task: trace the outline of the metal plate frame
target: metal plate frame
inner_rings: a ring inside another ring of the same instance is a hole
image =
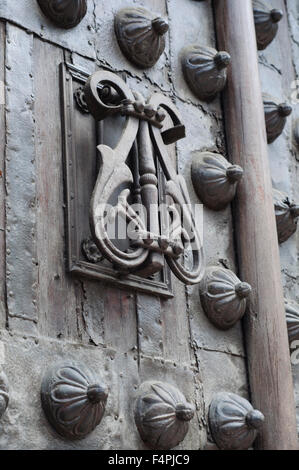
[[[173,297],[171,282],[171,273],[166,261],[164,268],[161,272],[161,281],[146,279],[140,276],[131,274],[125,275],[114,269],[100,264],[94,264],[84,260],[81,254],[81,240],[78,239],[78,226],[79,222],[78,207],[78,202],[76,198],[77,188],[85,182],[79,180],[76,169],[76,158],[78,158],[76,151],[76,135],[74,127],[74,113],[77,112],[74,97],[74,81],[83,86],[87,80],[89,73],[70,64],[61,63],[60,67],[61,89],[61,104],[62,126],[64,178],[66,224],[67,266],[67,270],[74,275],[81,276],[96,280],[100,280],[115,284],[121,288],[131,288],[138,291],[150,293],[169,298]],[[85,208],[88,212],[89,207]]]

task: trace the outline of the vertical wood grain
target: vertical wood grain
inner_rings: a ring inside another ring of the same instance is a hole
[[[77,338],[77,322],[76,313],[77,303],[74,279],[70,279],[65,270],[65,244],[62,154],[60,106],[59,65],[63,60],[63,50],[35,38],[33,55],[34,63],[34,70],[35,104],[34,108],[36,124],[36,156],[37,180],[37,239],[39,284],[38,297],[38,306],[40,323],[39,328],[40,333],[46,336],[64,338]]]
[[[104,339],[107,346],[112,348],[121,353],[127,353],[136,349],[137,347],[137,324],[136,317],[135,296],[130,292],[118,289],[112,286],[106,285],[103,290],[104,306]]]
[[[228,74],[228,82],[224,97],[224,104],[228,151],[231,161],[242,166],[244,170],[244,178],[239,187],[235,207],[236,235],[238,246],[240,277],[252,285],[253,291],[249,308],[245,318],[245,332],[251,393],[253,405],[265,414],[265,424],[257,441],[257,448],[262,449],[296,449],[297,439],[294,398],[280,271],[280,261],[272,196],[272,192],[258,64],[255,33],[251,0],[243,0],[241,9],[239,0],[214,0],[218,39],[218,48],[229,52],[232,58]]]

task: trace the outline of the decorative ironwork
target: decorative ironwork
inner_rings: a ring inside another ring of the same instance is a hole
[[[243,176],[243,169],[237,165],[232,165],[221,155],[209,152],[194,152],[193,156],[191,172],[192,180],[194,188],[200,200],[208,207],[214,210],[222,210],[231,202],[235,195],[238,183]]]
[[[102,385],[100,379],[95,379],[93,375],[85,366],[74,363],[65,363],[67,364],[56,365],[47,372],[42,382],[41,395],[43,409],[49,421],[58,433],[64,437],[70,439],[81,439],[94,430],[97,425],[101,422],[105,409],[108,393],[106,387]]]
[[[95,243],[92,238],[89,238],[82,241],[82,249],[83,253],[87,260],[93,263],[97,263],[101,261],[103,257]]]
[[[175,387],[167,383],[159,382],[146,382],[141,385],[135,411],[135,421],[142,440],[144,441],[146,445],[153,449],[171,449],[177,446],[185,437],[188,431],[188,422],[193,418],[195,411],[194,406],[187,402],[183,394]]]
[[[269,9],[264,3],[259,0],[253,0],[253,5],[254,17],[256,33],[257,42],[257,46],[259,50],[263,50],[272,42],[276,35],[278,30],[278,22],[282,19],[283,15],[282,11],[278,9]]]
[[[79,86],[74,92],[75,101],[76,101],[78,107],[83,114],[89,114],[89,110],[85,99],[84,91],[83,87]]]
[[[287,195],[283,192],[273,189],[273,195],[275,211],[277,230],[279,243],[283,243],[292,235],[296,232],[297,226],[297,220],[299,216],[299,205],[296,204],[290,201]]]
[[[120,273],[119,269],[103,257],[100,262],[95,263],[87,259],[82,248],[82,240],[92,237],[90,230],[89,215],[88,209],[101,163],[96,145],[103,144],[114,147],[123,127],[123,117],[113,119],[113,129],[110,119],[97,123],[91,114],[82,114],[73,96],[73,91],[79,86],[84,86],[89,76],[85,71],[71,64],[61,64],[61,101],[63,137],[63,155],[65,195],[66,237],[67,271],[73,275],[114,284],[121,288],[145,292],[167,298],[173,298],[171,272],[167,262],[160,272],[148,276],[137,273]],[[156,161],[157,169],[158,185],[160,189],[159,197],[163,198],[165,180],[160,163]],[[103,87],[99,92],[109,100],[115,99],[110,95],[111,87]],[[136,141],[128,157],[128,164],[132,167],[134,163],[136,145]],[[122,249],[129,248],[128,244],[121,241]],[[133,191],[138,196],[138,186]]]
[[[209,412],[209,423],[211,434],[218,448],[222,450],[245,450],[250,448],[257,436],[259,430],[262,426],[264,421],[264,415],[259,411],[254,409],[250,403],[245,399],[233,393],[220,392],[214,397],[210,405]]]
[[[183,49],[182,54],[182,67],[185,78],[191,90],[200,100],[209,102],[215,98],[216,94],[224,89],[227,79],[227,68],[230,62],[230,55],[226,52],[218,52],[212,48],[198,45],[190,45]]]
[[[213,324],[220,329],[226,330],[230,328],[238,321],[242,318],[245,312],[247,302],[247,298],[251,293],[251,286],[245,282],[241,282],[233,272],[227,269],[217,266],[211,266],[206,269],[204,277],[200,285],[200,297],[202,306],[206,315]]]
[[[132,92],[121,78],[111,72],[99,71],[92,75],[88,80],[85,87],[85,98],[90,111],[96,120],[102,120],[109,116],[117,114],[126,117],[123,132],[119,141],[114,149],[104,145],[99,145],[98,150],[101,156],[102,163],[91,200],[90,214],[92,235],[101,253],[124,275],[131,272],[142,273],[148,276],[163,269],[165,258],[173,273],[185,284],[194,284],[200,281],[204,273],[203,249],[193,215],[190,209],[191,204],[184,178],[177,174],[165,146],[185,137],[185,130],[177,110],[170,99],[160,94],[155,94],[146,102],[141,94]],[[120,215],[126,222],[130,245],[126,250],[119,249],[109,235],[109,224],[113,223]],[[162,199],[167,201],[161,214],[162,223],[159,217],[159,189],[156,167],[156,160],[161,165],[166,181]],[[109,211],[107,206],[113,195],[121,188],[125,188],[119,191],[117,204]],[[163,123],[166,113],[171,119],[173,124],[164,129]],[[127,163],[128,155],[132,150],[134,165],[131,170]],[[136,203],[138,208],[132,206],[129,201]]]
[[[4,372],[2,370],[0,373],[0,418],[2,417],[6,410],[8,406],[9,400],[9,387],[7,378]]]
[[[285,300],[285,305],[286,317],[288,332],[289,342],[290,346],[292,342],[296,340],[298,341],[299,339],[299,306],[296,302],[289,300]]]
[[[83,19],[87,12],[87,0],[38,0],[38,4],[45,15],[57,26],[65,29],[69,29],[74,27],[78,25]]]
[[[285,103],[280,103],[274,98],[266,94],[263,94],[264,110],[265,114],[266,128],[267,136],[267,140],[269,144],[276,140],[282,133],[286,123],[286,119],[292,112],[292,108],[289,104]]]
[[[142,68],[148,68],[153,66],[159,59],[165,48],[165,34],[168,30],[168,24],[163,18],[157,17],[145,9],[140,8],[126,8],[119,11],[115,17],[115,30],[119,45],[122,51],[129,61]]]

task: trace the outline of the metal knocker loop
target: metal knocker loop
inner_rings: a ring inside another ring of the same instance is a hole
[[[136,273],[147,277],[161,270],[166,260],[174,274],[185,284],[194,284],[200,281],[204,273],[203,248],[191,209],[191,204],[184,178],[177,173],[165,146],[185,137],[185,129],[178,112],[171,100],[160,94],[154,94],[147,102],[140,93],[131,91],[124,81],[112,72],[100,71],[89,77],[85,86],[85,99],[91,113],[99,121],[116,113],[126,118],[123,130],[115,149],[102,144],[97,147],[101,157],[101,166],[91,200],[90,213],[90,221],[93,237],[102,255],[123,273]],[[126,223],[129,245],[125,249],[117,245],[115,238],[110,236],[108,226],[115,222],[119,216]],[[160,182],[157,170],[157,163],[162,168],[164,183]],[[118,192],[117,203],[106,209],[116,192]],[[127,164],[129,154],[133,160],[133,168]]]

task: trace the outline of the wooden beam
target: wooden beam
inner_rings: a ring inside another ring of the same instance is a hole
[[[260,449],[294,449],[298,448],[293,385],[282,289],[279,252],[272,196],[272,191],[258,63],[255,32],[251,0],[214,0],[215,15],[219,49],[227,51],[231,56],[227,87],[224,93],[224,106],[229,159],[244,168],[244,181],[240,184],[235,207],[235,226],[238,249],[240,275],[243,280],[250,283],[253,288],[252,300],[244,321],[244,325],[252,404],[265,415],[265,424],[255,446]]]

